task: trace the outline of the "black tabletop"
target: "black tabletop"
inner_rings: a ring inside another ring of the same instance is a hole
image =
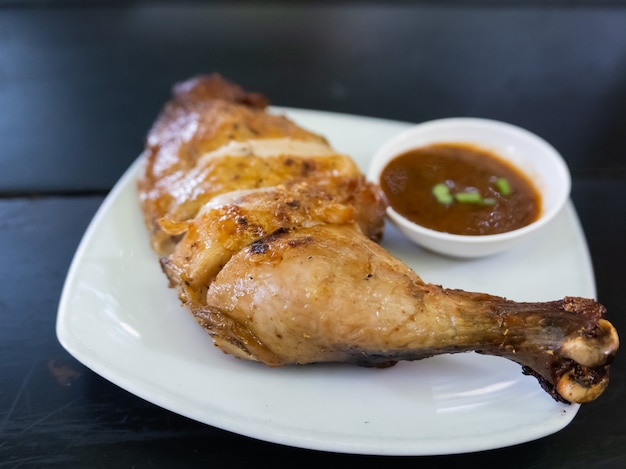
[[[266,93],[274,104],[416,122],[455,115],[493,118],[525,127],[551,142],[566,159],[573,176],[572,198],[585,233],[595,272],[597,295],[618,331],[626,330],[624,282],[626,213],[626,1],[491,2],[478,0],[434,2],[105,2],[0,2],[0,304],[0,467],[248,467],[281,463],[309,468],[331,463],[369,466],[443,468],[469,464],[518,468],[626,468],[626,406],[624,399],[626,368],[619,353],[613,366],[609,388],[597,401],[583,405],[571,424],[553,435],[511,447],[467,454],[420,457],[388,457],[338,454],[294,448],[247,438],[182,417],[133,395],[87,369],[61,347],[55,334],[56,313],[66,273],[85,228],[112,186],[142,150],[144,137],[175,81],[215,70],[246,87]]]

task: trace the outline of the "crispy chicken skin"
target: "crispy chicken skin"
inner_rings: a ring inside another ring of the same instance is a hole
[[[591,299],[570,297],[545,303],[521,303],[488,294],[449,289],[428,283],[375,242],[382,236],[386,202],[378,186],[368,183],[350,157],[336,153],[325,139],[263,109],[267,102],[261,95],[246,92],[215,74],[190,80],[175,86],[174,94],[147,137],[144,170],[138,180],[139,197],[152,245],[172,286],[178,290],[180,299],[221,350],[237,357],[276,366],[325,362],[347,362],[365,366],[387,367],[401,360],[416,360],[444,353],[476,352],[504,357],[520,364],[524,373],[533,375],[550,395],[562,402],[586,402],[596,399],[608,385],[609,366],[619,346],[617,332],[605,318],[605,307]]]
[[[171,255],[161,260],[163,269],[173,284],[180,287],[179,297],[194,310],[201,309],[206,302],[206,290],[217,274],[233,255],[256,241],[277,231],[321,224],[340,224],[352,226],[360,238],[365,233],[374,239],[379,237],[380,227],[378,222],[381,218],[383,205],[373,197],[371,186],[358,179],[342,178],[337,181],[331,179],[323,186],[301,183],[289,184],[266,188],[234,191],[216,197],[206,204],[192,221],[180,222],[162,221],[163,229],[173,236],[185,234]]]
[[[301,128],[283,116],[270,114],[264,110],[268,100],[256,93],[250,93],[216,75],[199,77],[175,86],[172,100],[168,102],[148,135],[144,157],[146,161],[143,173],[138,181],[139,194],[146,224],[151,234],[153,248],[161,255],[170,253],[176,241],[164,232],[159,224],[160,218],[182,221],[193,218],[200,208],[214,196],[235,190],[274,186],[286,181],[303,180],[319,180],[322,184],[331,177],[346,176],[357,178],[362,176],[356,164],[347,156],[336,153],[323,137]],[[266,141],[267,145],[263,146],[258,140]]]

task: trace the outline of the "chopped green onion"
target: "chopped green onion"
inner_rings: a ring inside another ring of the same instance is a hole
[[[432,188],[432,192],[439,203],[446,205],[452,204],[455,200],[460,203],[469,203],[487,205],[494,205],[497,201],[493,198],[487,198],[483,199],[480,193],[475,191],[460,192],[452,194],[449,186],[444,183],[439,183]]]
[[[443,183],[439,183],[434,186],[432,190],[433,195],[437,198],[438,202],[444,204],[449,204],[453,202],[453,197],[450,193],[450,189],[447,185]]]
[[[503,195],[505,196],[510,195],[512,191],[508,181],[506,178],[501,178],[496,179],[496,187],[499,192]]]
[[[455,194],[455,196],[456,200],[461,203],[482,203],[483,201],[481,195],[477,192],[463,192]]]

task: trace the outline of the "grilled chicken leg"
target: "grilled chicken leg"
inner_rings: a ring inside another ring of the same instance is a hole
[[[532,374],[555,399],[566,402],[588,402],[598,397],[608,385],[609,366],[620,344],[614,327],[604,318],[604,307],[592,299],[571,297],[546,303],[519,303],[488,294],[446,289],[426,282],[375,242],[381,237],[386,202],[378,187],[366,182],[349,158],[334,152],[323,138],[302,130],[284,118],[265,113],[261,97],[250,94],[214,75],[180,84],[148,137],[145,169],[138,182],[140,198],[151,240],[171,285],[179,290],[179,297],[222,350],[235,356],[275,366],[321,362],[348,362],[365,366],[389,366],[400,360],[416,360],[444,353],[476,352],[504,357],[520,364],[525,373]]]
[[[518,303],[490,295],[447,289],[423,282],[420,277],[376,244],[362,236],[357,236],[351,226],[318,225],[313,227],[275,233],[254,243],[231,258],[208,289],[206,307],[195,312],[196,318],[213,336],[217,345],[239,357],[258,360],[273,366],[319,362],[348,362],[369,366],[386,366],[400,360],[416,360],[439,354],[474,351],[508,358],[522,365],[525,371],[534,375],[556,399],[584,403],[598,397],[608,384],[608,366],[616,350],[618,341],[614,328],[603,318],[604,308],[592,300],[572,298],[546,303]]]

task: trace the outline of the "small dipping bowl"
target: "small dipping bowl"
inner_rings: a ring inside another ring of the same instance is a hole
[[[387,207],[387,216],[398,229],[412,241],[431,251],[453,257],[473,258],[491,255],[507,250],[528,240],[548,225],[564,207],[570,196],[571,178],[567,165],[559,153],[547,142],[533,133],[514,125],[492,120],[476,118],[449,118],[426,122],[412,127],[393,138],[381,147],[374,155],[368,173],[368,180],[380,184],[381,175],[387,164],[396,157],[410,150],[433,144],[470,144],[497,155],[503,160],[507,161],[527,176],[534,184],[541,197],[541,213],[535,221],[521,228],[499,234],[481,235],[461,235],[442,232],[420,226],[401,215],[391,207]]]

